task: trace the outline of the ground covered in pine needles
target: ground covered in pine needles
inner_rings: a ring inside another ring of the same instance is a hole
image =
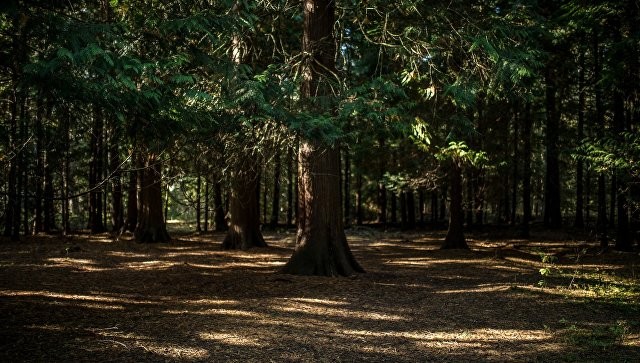
[[[495,233],[479,233],[469,236],[470,251],[438,250],[444,234],[436,232],[402,233],[359,228],[347,233],[355,256],[368,273],[346,278],[302,277],[276,274],[292,252],[295,236],[291,233],[265,233],[270,248],[241,251],[220,251],[223,234],[181,234],[168,244],[149,245],[135,244],[126,235],[115,241],[108,236],[40,237],[13,243],[3,240],[0,246],[0,361],[118,361],[122,362],[195,361],[277,362],[314,361],[543,361],[548,362],[573,361],[637,362],[640,356],[640,258],[638,253],[601,252],[594,244],[572,239],[571,235],[537,235],[529,241],[495,237]]]

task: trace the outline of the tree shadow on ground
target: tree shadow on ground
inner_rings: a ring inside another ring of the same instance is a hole
[[[508,361],[633,361],[640,353],[640,314],[635,306],[637,294],[621,300],[567,294],[556,286],[539,287],[541,261],[536,254],[508,248],[497,257],[494,246],[481,239],[471,239],[471,251],[438,251],[441,234],[394,234],[350,235],[353,252],[368,272],[349,278],[334,279],[276,274],[292,253],[293,237],[290,233],[266,235],[270,248],[245,251],[222,251],[219,247],[223,235],[183,235],[169,245],[140,245],[125,239],[112,243],[103,236],[72,239],[40,238],[17,244],[5,243],[0,246],[0,313],[3,317],[1,357],[2,361],[272,361]],[[621,270],[638,259],[637,255],[629,255],[626,261],[614,260]],[[597,332],[611,333],[603,338]]]

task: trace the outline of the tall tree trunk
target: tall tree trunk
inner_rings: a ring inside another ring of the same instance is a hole
[[[18,193],[18,176],[19,172],[18,165],[20,156],[14,153],[19,150],[18,145],[18,105],[20,97],[18,93],[17,84],[17,75],[13,75],[16,77],[14,88],[11,93],[10,111],[11,115],[8,139],[8,149],[14,152],[9,161],[8,188],[8,196],[5,214],[5,219],[4,236],[9,237],[14,241],[20,240],[19,233],[20,205],[20,199]]]
[[[624,170],[614,170],[615,184],[612,180],[612,185],[615,185],[611,199],[617,201],[617,224],[615,249],[621,251],[632,251],[632,242],[629,231],[629,217],[627,201],[627,185],[626,180],[628,174]],[[616,134],[617,143],[624,143],[624,133],[627,129],[625,118],[624,96],[623,91],[625,79],[620,74],[618,82],[618,86],[614,92],[613,96],[614,118],[614,130]],[[620,37],[619,32],[616,37]]]
[[[391,208],[390,215],[390,222],[392,226],[396,227],[398,222],[397,217],[397,195],[394,190],[391,193],[391,197],[390,210]]]
[[[473,206],[474,202],[474,196],[473,173],[471,168],[468,168],[466,175],[466,184],[467,188],[465,208],[466,210],[466,222],[468,230],[471,230],[473,227],[473,222],[474,210]]]
[[[135,230],[134,235],[137,242],[150,243],[167,242],[171,239],[166,229],[165,220],[163,214],[163,200],[161,178],[161,162],[153,152],[148,152],[146,156],[145,165],[143,173],[140,197],[141,210],[139,216],[138,223]]]
[[[300,142],[299,153],[298,193],[299,197],[297,225],[298,231],[295,251],[283,269],[284,273],[307,275],[346,276],[363,271],[351,253],[344,231],[340,192],[340,154],[337,147],[322,145],[318,142],[304,140]],[[304,0],[304,11],[303,53],[309,57],[304,74],[301,90],[301,96],[315,110],[320,113],[334,111],[327,100],[331,98],[332,90],[326,78],[333,77],[336,72],[334,61],[336,50],[333,35],[335,4],[333,0]]]
[[[103,224],[102,211],[102,192],[103,188],[101,180],[103,166],[102,161],[103,133],[104,126],[102,110],[96,107],[94,114],[94,123],[91,131],[90,140],[91,156],[89,182],[90,195],[89,200],[89,228],[92,233],[102,233],[105,229]]]
[[[463,206],[462,169],[454,162],[451,166],[449,173],[450,188],[449,227],[444,242],[441,247],[443,249],[468,249],[464,234],[464,215]]]
[[[524,112],[522,138],[524,142],[522,154],[523,165],[522,186],[522,197],[523,215],[521,227],[521,233],[522,237],[527,238],[529,237],[529,226],[531,219],[531,180],[532,170],[531,166],[532,150],[531,139],[532,125],[531,104],[527,102]]]
[[[556,76],[553,68],[554,64],[551,62],[547,66],[545,74],[546,90],[546,128],[545,132],[546,148],[545,192],[544,199],[545,206],[544,211],[544,223],[546,227],[553,228],[557,228],[561,227],[562,223],[560,199],[560,175],[558,153],[559,111],[558,113],[556,102]]]
[[[45,151],[43,146],[44,142],[44,127],[43,123],[44,107],[43,96],[39,94],[36,101],[35,127],[36,145],[35,195],[34,204],[35,204],[34,213],[34,227],[33,234],[37,234],[44,231],[43,224],[43,206],[45,165],[44,156]]]
[[[121,231],[124,225],[123,204],[122,172],[120,154],[120,145],[122,133],[119,126],[116,121],[112,121],[110,129],[109,152],[109,168],[111,171],[111,223],[112,224],[111,231],[116,232]]]
[[[516,224],[517,214],[517,196],[518,192],[519,172],[519,155],[518,144],[520,140],[519,130],[520,122],[520,112],[516,104],[514,108],[514,115],[513,122],[514,120],[513,133],[513,160],[511,201],[510,223],[512,226]]]
[[[418,192],[419,216],[419,227],[424,229],[426,221],[425,220],[426,210],[425,193],[424,189],[420,188]]]
[[[64,236],[68,235],[71,231],[70,220],[70,205],[69,207],[71,169],[70,156],[70,114],[68,110],[64,110],[62,118],[62,128],[63,162],[63,166],[61,182],[62,198],[62,232]]]
[[[407,203],[407,195],[405,191],[401,191],[399,195],[400,220],[400,227],[403,231],[408,229],[408,224]]]
[[[278,227],[280,211],[281,175],[281,162],[280,151],[277,151],[275,157],[274,163],[275,163],[273,179],[273,194],[271,206],[272,206],[271,215],[270,226],[274,229]]]
[[[584,50],[580,50],[579,58],[578,93],[579,91],[578,102],[578,113],[577,136],[578,142],[581,143],[584,137],[584,120],[585,98],[585,54]],[[582,159],[578,159],[576,167],[576,202],[574,227],[579,228],[584,228],[584,217],[583,213],[584,207],[584,194],[583,190],[584,182],[584,164]]]
[[[260,174],[257,169],[257,165],[249,165],[247,164],[239,166],[232,176],[229,217],[230,215],[230,225],[222,245],[223,249],[248,249],[254,247],[268,247],[260,230],[259,202],[258,201],[259,195],[257,191],[260,187]]]
[[[604,135],[604,117],[601,90],[601,55],[597,31],[594,40],[594,47],[593,51],[594,57],[594,86],[596,135],[598,139],[602,139]],[[607,209],[606,202],[606,185],[605,174],[601,172],[598,175],[597,205],[597,219],[596,223],[597,237],[602,248],[608,248],[607,221],[606,213]]]

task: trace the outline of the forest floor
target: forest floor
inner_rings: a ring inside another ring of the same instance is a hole
[[[294,233],[265,233],[269,248],[240,251],[220,251],[223,234],[175,234],[172,243],[152,245],[136,244],[127,235],[114,242],[108,235],[78,235],[64,239],[58,236],[32,238],[15,244],[4,240],[0,244],[0,361],[78,362],[83,361],[153,362],[164,361],[248,362],[343,361],[409,362],[428,361],[576,361],[637,362],[640,357],[640,256],[636,253],[601,252],[595,246],[567,233],[538,233],[528,241],[507,238],[509,233],[477,233],[468,235],[471,251],[439,250],[443,232],[381,232],[365,227],[347,232],[355,256],[368,273],[346,278],[305,277],[276,274],[292,253]]]

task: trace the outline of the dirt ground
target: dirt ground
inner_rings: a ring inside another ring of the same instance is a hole
[[[148,245],[136,244],[126,236],[115,242],[107,236],[39,237],[12,244],[4,239],[0,245],[0,361],[78,362],[83,361],[155,362],[162,361],[244,362],[373,361],[379,362],[540,361],[548,362],[579,361],[633,362],[640,360],[640,256],[636,253],[603,252],[568,235],[549,239],[543,235],[528,241],[491,237],[491,233],[469,235],[470,251],[439,251],[442,232],[385,233],[363,228],[347,233],[355,256],[368,273],[348,278],[305,277],[276,274],[293,250],[293,233],[266,233],[270,248],[245,251],[220,251],[223,234],[182,234],[168,244]]]

